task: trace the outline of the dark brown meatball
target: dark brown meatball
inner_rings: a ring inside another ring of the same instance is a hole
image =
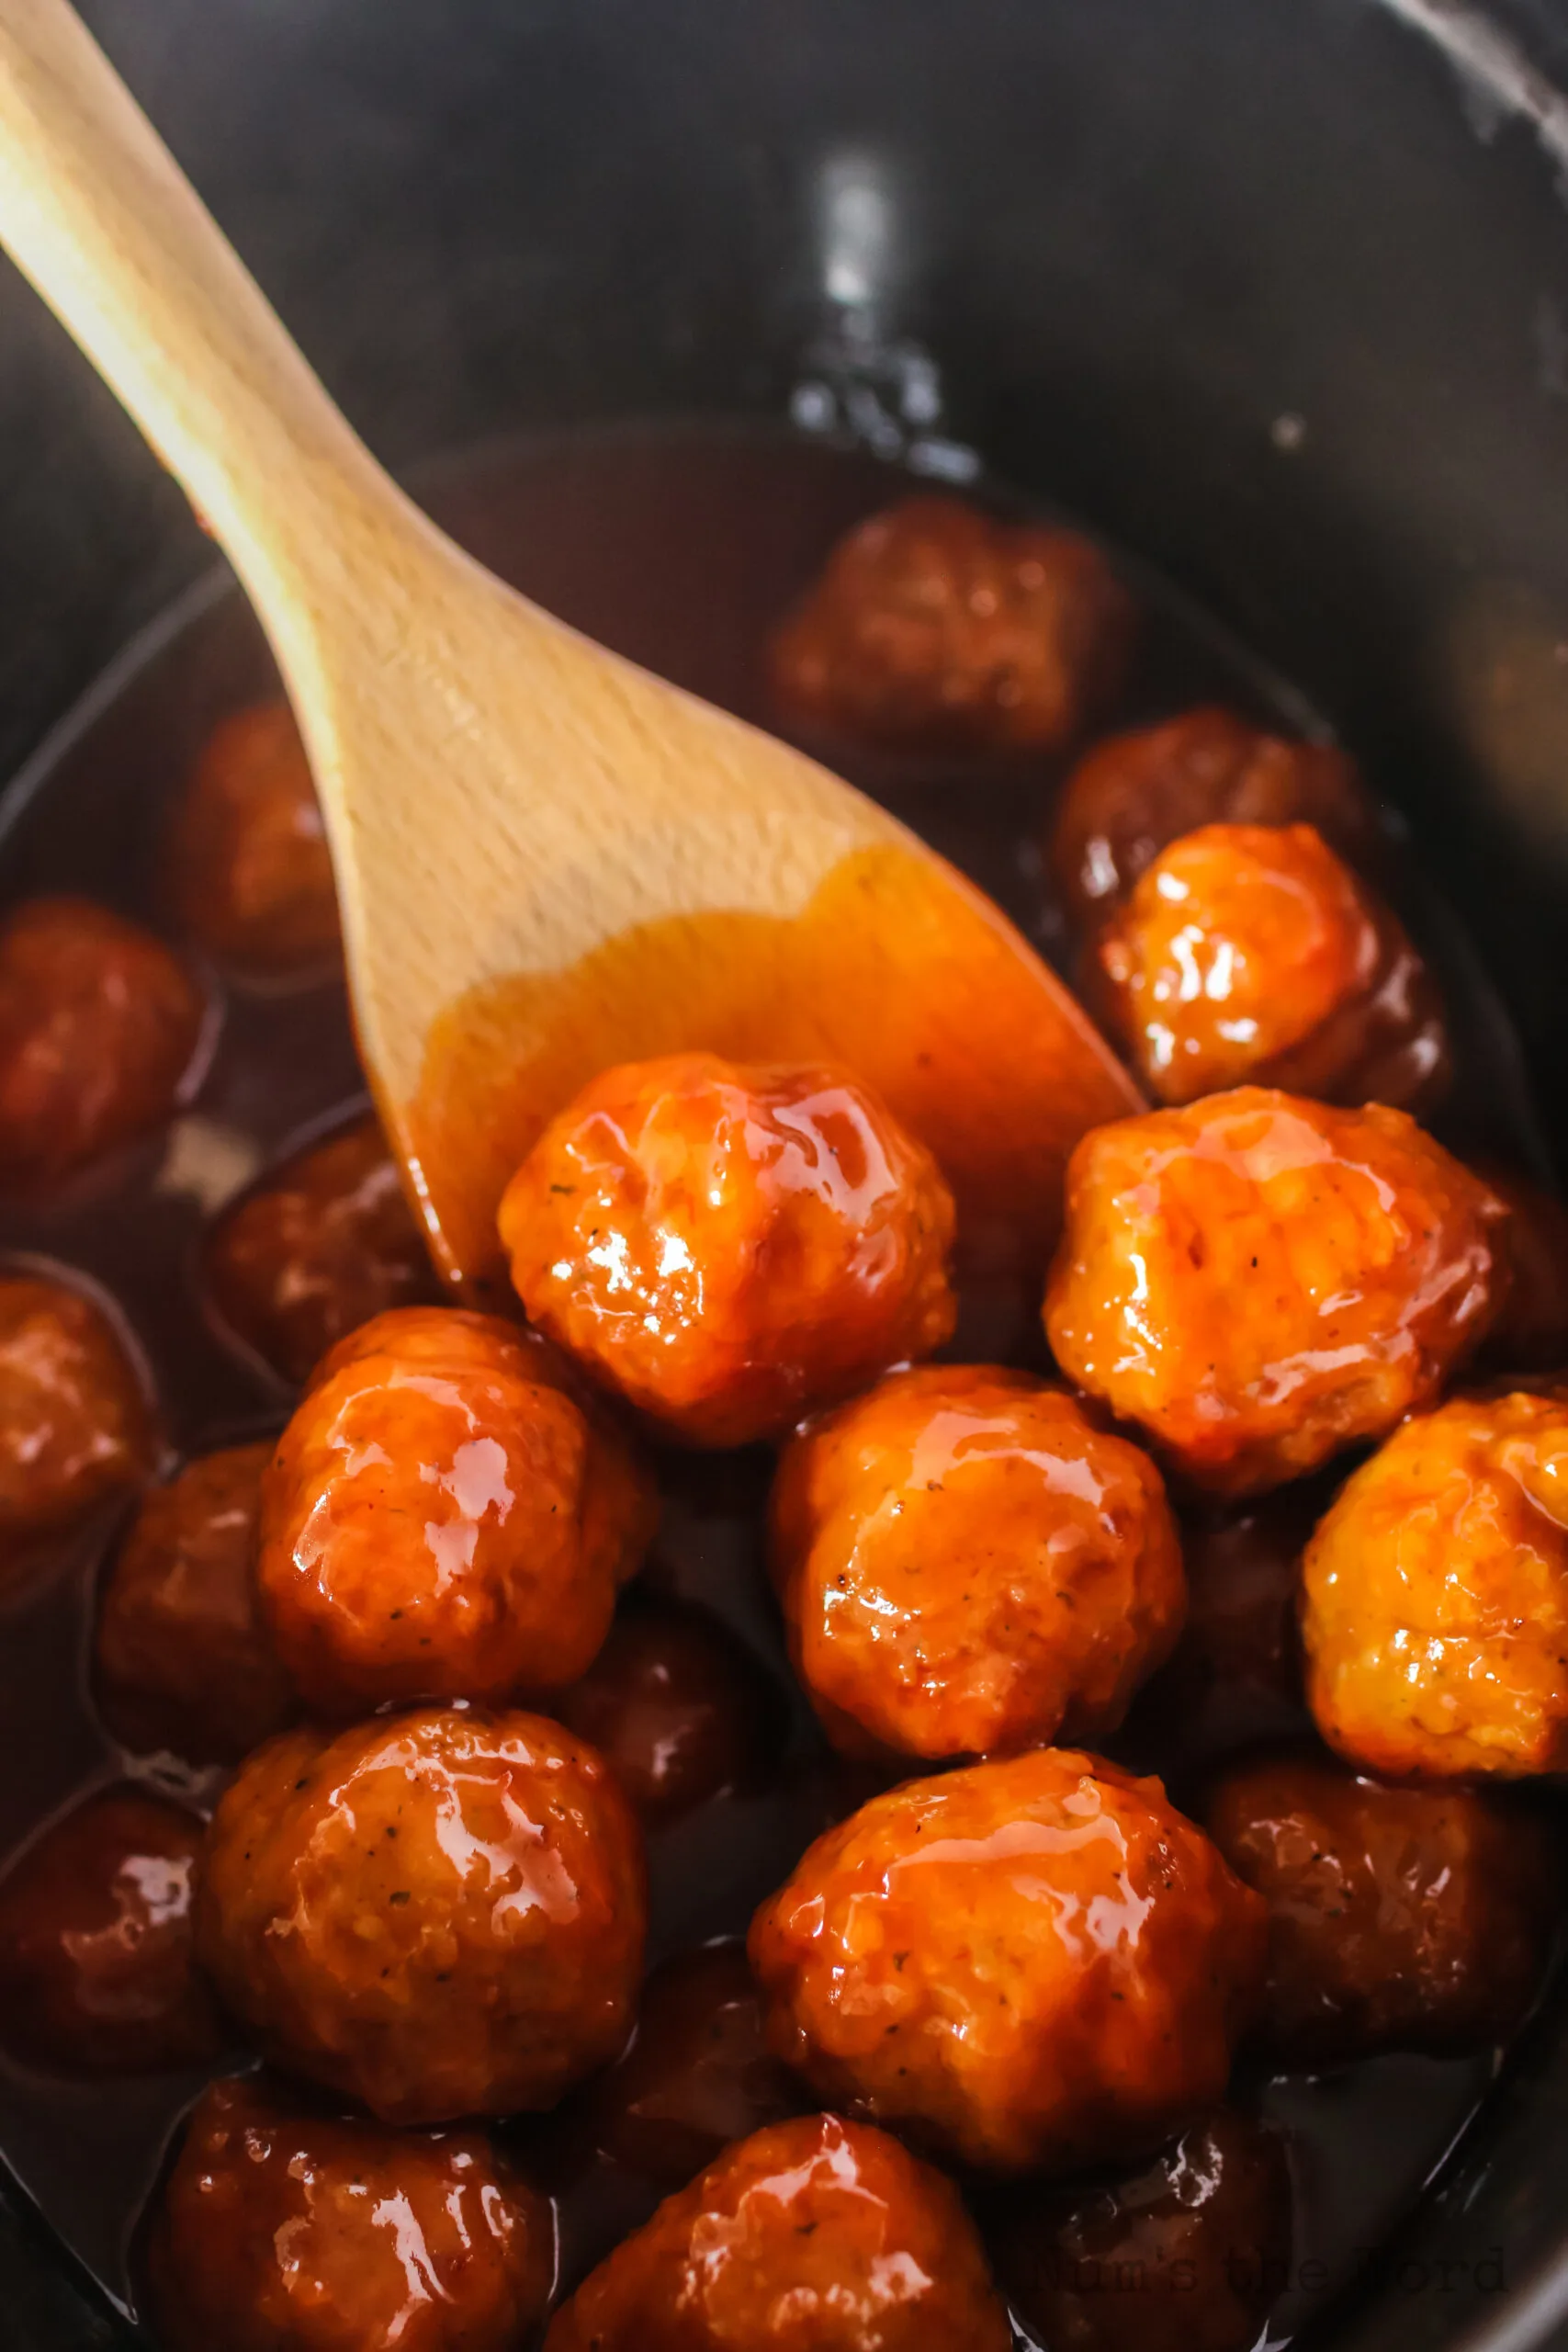
[[[1243,1507],[1193,1506],[1181,1526],[1182,1553],[1188,1579],[1189,1611],[1186,1628],[1168,1666],[1147,1688],[1146,1709],[1169,1736],[1159,1752],[1167,1757],[1171,1741],[1184,1751],[1236,1746],[1239,1742],[1304,1726],[1305,1712],[1297,1618],[1302,1553],[1326,1497],[1323,1480],[1289,1486]]]
[[[955,497],[930,494],[910,498],[857,526],[832,551],[819,578],[773,637],[769,656],[773,692],[787,718],[874,743],[1006,752],[1057,751],[1114,695],[1123,674],[1132,632],[1132,605],[1100,550],[1077,534],[1053,527],[1008,524]]]
[[[190,1462],[171,1482],[146,1496],[113,1562],[100,1599],[95,1645],[95,1691],[103,1718],[116,1738],[135,1752],[168,1751],[194,1765],[232,1764],[288,1722],[295,1710],[294,1690],[261,1619],[254,1575],[262,1474],[274,1450],[269,1441],[223,1450]]]
[[[193,1881],[204,1831],[200,1819],[182,1807],[127,1785],[99,1792],[62,1816],[9,1864],[0,1881],[0,2046],[22,2064],[71,2076],[103,2077],[156,2073],[205,2064],[223,2046],[216,2010],[195,1965],[192,1933]]]
[[[1483,1351],[1487,1363],[1510,1373],[1553,1372],[1568,1367],[1568,1204],[1520,1175],[1488,1165],[1483,1170],[1486,1180],[1511,1212],[1506,1242],[1514,1277]]]
[[[109,1317],[90,1298],[64,1283],[34,1276],[0,1277],[0,1587],[21,1578],[100,1506],[140,1483],[151,1472],[156,1443],[152,1409],[138,1370]]]
[[[202,1035],[203,997],[182,964],[161,942],[140,926],[86,899],[56,896],[23,903],[0,925],[0,1187],[23,1193],[41,1192],[170,1117]]]
[[[284,1733],[249,1758],[218,1805],[204,1854],[197,1912],[197,1947],[229,2007],[270,2056],[291,2070],[357,2098],[386,2121],[416,2123],[546,2108],[624,2045],[640,1978],[646,1911],[643,1858],[636,1826],[606,1765],[554,1724],[532,1714],[427,1708],[329,1735],[310,1728]]]
[[[241,710],[220,723],[206,745],[176,815],[169,847],[175,902],[185,926],[213,960],[242,978],[271,981],[311,975],[330,966],[339,948],[338,911],[331,859],[305,751],[290,707],[276,701]]]
[[[1269,1758],[1237,1765],[1216,1786],[1205,1813],[1211,1833],[1236,1872],[1269,1904],[1269,1961],[1261,2030],[1271,2051],[1288,2062],[1314,2065],[1402,2048],[1445,2052],[1478,2048],[1505,2038],[1529,2006],[1545,1968],[1556,1917],[1560,1861],[1544,1825],[1488,1792],[1444,1787],[1390,1787],[1359,1776],[1329,1758],[1312,1755]]]
[[[809,2106],[804,2087],[767,2049],[761,1996],[740,1942],[722,1942],[670,1960],[651,1973],[642,1992],[635,2038],[622,2056],[588,2089],[581,2132],[601,2153],[665,2192],[681,2188],[729,2144]]]
[[[215,2082],[197,2101],[148,2231],[143,2265],[151,2311],[164,2352],[517,2352],[549,2299],[555,2233],[549,2204],[517,2177],[480,2130],[400,2133],[374,2121],[337,2117],[263,2075]]]
[[[352,1329],[388,1309],[434,1299],[441,1294],[423,1240],[405,1200],[400,1178],[375,1117],[369,1115],[295,1156],[223,1215],[208,1238],[202,1262],[206,1293],[222,1323],[287,1382],[304,1383],[331,1347]]]
[[[587,1674],[549,1700],[555,1716],[604,1756],[641,1818],[651,1826],[671,1820],[720,1792],[754,1784],[784,1736],[784,1705],[775,1685],[745,1646],[706,1611],[663,1603],[623,1611]]]
[[[998,2276],[1020,2314],[1055,2352],[1251,2352],[1269,2310],[1289,2281],[1292,2198],[1284,2148],[1278,2136],[1223,2108],[1192,2125],[1156,2160],[1139,2170],[1056,2188],[1031,2183],[1009,2198],[990,2233]]]

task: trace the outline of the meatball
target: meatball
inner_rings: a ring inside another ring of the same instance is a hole
[[[1283,2145],[1276,2135],[1229,2109],[1218,2109],[1194,2123],[1151,2164],[1136,2172],[1055,2188],[1030,2184],[1010,2197],[990,2234],[998,2272],[1020,2314],[1055,2352],[1252,2352],[1269,2310],[1290,2280],[1292,2194]]]
[[[589,2278],[553,2321],[545,2352],[1010,2352],[1010,2332],[976,2232],[953,2186],[879,2131],[826,2114],[775,2124],[728,2150],[688,2188],[671,2198]]]
[[[1059,802],[1047,851],[1057,883],[1075,922],[1089,929],[1126,895],[1159,853],[1179,837],[1212,824],[1258,826],[1309,823],[1342,854],[1363,864],[1376,849],[1378,823],[1354,764],[1334,747],[1273,737],[1222,708],[1200,707],[1168,721],[1109,739],[1090,751],[1072,773]]]
[[[1263,1956],[1264,1905],[1234,1877],[1210,1841],[1170,1805],[1160,1784],[1075,1751],[1042,1749],[896,1788],[818,1840],[752,1924],[749,1953],[769,2005],[770,2045],[825,2098],[902,2129],[964,2162],[1005,2171],[1066,2167],[1155,2146],[1192,2109],[1224,2092],[1235,2041],[1248,2019]]]
[[[1308,1546],[1303,1564],[1303,1633],[1309,1702],[1324,1737],[1350,1761],[1392,1777],[1527,1776],[1568,1768],[1568,1390],[1458,1399],[1407,1422],[1346,1485]]]
[[[190,1462],[173,1481],[147,1495],[111,1566],[99,1603],[95,1645],[95,1690],[100,1712],[114,1736],[134,1752],[167,1751],[195,1765],[233,1764],[291,1719],[294,1691],[259,1614],[255,1555],[262,1476],[274,1448],[266,1442],[226,1449]]]
[[[214,1815],[203,1862],[197,1914],[197,1950],[230,2008],[278,2064],[359,2099],[384,2120],[416,2123],[547,2107],[622,2047],[631,2021],[646,1931],[644,1869],[636,1826],[606,1766],[592,1752],[539,1716],[428,1708],[331,1735],[307,1727],[280,1735],[243,1765]]]
[[[53,896],[24,903],[0,925],[0,1187],[16,1193],[44,1193],[87,1164],[164,1122],[174,1113],[201,1039],[205,1010],[202,996],[181,963],[159,940],[135,923],[85,899]]]
[[[1396,918],[1344,865],[1312,826],[1213,825],[1178,838],[1146,869],[1096,942],[1091,994],[1109,1031],[1124,1046],[1144,1085],[1163,1103],[1179,1103],[1248,1080],[1279,1085],[1326,1101],[1413,1106],[1436,1100],[1451,1072],[1446,1023],[1438,989]]]
[[[1149,1687],[1148,1701],[1170,1737],[1189,1749],[1224,1746],[1301,1724],[1304,1718],[1297,1611],[1302,1553],[1322,1503],[1317,1482],[1279,1489],[1245,1506],[1217,1505],[1189,1512],[1180,1532],[1190,1601],[1186,1625],[1168,1665]]]
[[[686,1054],[613,1069],[599,1078],[550,1125],[508,1186],[498,1218],[516,1288],[532,1320],[606,1382],[688,1442],[723,1447],[780,1433],[811,1406],[851,1393],[894,1362],[928,1354],[952,1333],[956,1311],[946,1264],[955,1222],[952,1197],[931,1158],[867,1091],[844,1075],[809,1067],[739,1068],[708,1054]]]
[[[83,1525],[100,1506],[141,1482],[151,1472],[156,1445],[152,1409],[138,1370],[108,1316],[87,1296],[62,1283],[31,1275],[0,1276],[0,1589],[24,1577],[50,1548]]]
[[[1269,1906],[1269,1953],[1260,2030],[1272,2054],[1288,2064],[1314,2065],[1365,2057],[1393,2047],[1451,2054],[1506,2039],[1529,2007],[1546,1967],[1555,1922],[1558,1860],[1545,1825],[1492,1792],[1449,1787],[1390,1787],[1355,1774],[1325,1757],[1283,1755],[1234,1766],[1214,1789],[1204,1815],[1211,1834],[1237,1874],[1262,1895]]]
[[[626,1449],[566,1391],[542,1376],[538,1351],[507,1322],[453,1310],[394,1310],[355,1333],[325,1363],[286,1429],[264,1478],[257,1573],[263,1610],[279,1654],[308,1705],[322,1714],[349,1714],[426,1696],[489,1700],[569,1684],[590,1665],[610,1629],[618,1586],[637,1568],[655,1523],[653,1491]]]
[[[1137,1448],[1095,1429],[1066,1394],[1024,1374],[987,1367],[930,1367],[892,1375],[869,1393],[807,1427],[784,1452],[772,1503],[772,1555],[796,1668],[829,1734],[852,1752],[868,1740],[894,1751],[935,1759],[1108,1733],[1121,1724],[1134,1687],[1168,1655],[1181,1623],[1185,1597],[1178,1539],[1158,1472]]]
[[[378,2123],[326,2113],[264,2076],[214,2082],[197,2102],[150,2222],[143,2263],[149,2305],[164,2352],[514,2352],[545,2312],[554,2273],[554,2222],[548,2203],[519,2178],[479,2130],[396,2133]]]
[[[157,2073],[204,2064],[219,2052],[223,2039],[211,1999],[195,1966],[192,1925],[193,1881],[203,1836],[203,1822],[184,1808],[131,1786],[99,1791],[57,1819],[7,1867],[0,1883],[0,2045],[21,2064],[68,2076],[106,2078]]]
[[[626,2052],[588,2089],[583,2121],[587,2136],[600,2152],[665,2192],[682,2187],[732,2143],[800,2111],[808,2104],[803,2088],[766,2047],[761,2001],[741,1944],[725,1941],[669,1960],[651,1974],[642,1993],[635,2039]]]
[[[750,1650],[717,1619],[696,1608],[660,1604],[622,1613],[587,1674],[550,1701],[557,1718],[596,1748],[611,1766],[637,1815],[650,1827],[667,1823],[719,1793],[755,1785],[785,1737],[787,1724],[782,1695]]]
[[[1009,525],[952,496],[912,497],[859,525],[834,548],[818,580],[774,635],[768,656],[773,694],[786,718],[880,745],[1004,752],[1059,752],[1109,703],[1124,675],[1132,634],[1132,605],[1099,548],[1077,534],[1050,526]]]
[[[1339,1111],[1269,1090],[1247,1088],[1092,1130],[1069,1160],[1066,1223],[1047,1290],[1045,1329],[1062,1371],[1123,1419],[1138,1424],[1197,1486],[1240,1495],[1281,1484],[1315,1467],[1348,1444],[1384,1434],[1405,1412],[1427,1404],[1485,1330],[1507,1282],[1504,1204],[1402,1113],[1381,1106]]]
[[[1501,1313],[1493,1327],[1485,1348],[1486,1359],[1508,1372],[1551,1371],[1568,1367],[1568,1204],[1517,1174],[1488,1166],[1481,1172],[1509,1209],[1508,1252],[1513,1276]]]
[[[207,742],[177,813],[169,847],[175,904],[186,929],[214,961],[243,978],[270,982],[314,975],[331,965],[339,950],[338,910],[331,860],[309,764],[292,711],[276,701],[243,709],[222,721]]]
[[[223,1215],[208,1238],[203,1257],[204,1290],[221,1324],[287,1382],[301,1385],[337,1340],[386,1309],[435,1300],[440,1288],[377,1120],[369,1115],[297,1155]]]

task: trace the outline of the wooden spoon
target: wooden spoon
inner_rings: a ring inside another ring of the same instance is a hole
[[[937,1151],[958,1193],[966,1261],[993,1270],[1038,1269],[1056,1226],[1064,1157],[1083,1129],[1138,1106],[1131,1082],[1079,1009],[997,909],[883,810],[803,756],[599,648],[528,603],[469,560],[412,505],[350,431],[169,154],[65,0],[0,0],[0,240],[114,390],[232,560],[271,640],[302,730],[324,809],[341,899],[350,983],[365,1067],[447,1273],[474,1295],[498,1275],[494,1212],[503,1184],[544,1124],[595,1071],[615,1061],[698,1045],[743,1057],[833,1057],[863,1073]]]

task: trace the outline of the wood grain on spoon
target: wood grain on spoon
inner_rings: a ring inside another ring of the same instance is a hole
[[[608,1063],[690,1045],[757,1057],[832,1056],[863,1072],[936,1148],[958,1191],[966,1257],[996,1268],[1039,1262],[1055,1224],[1065,1155],[1084,1128],[1136,1106],[1131,1082],[1075,1002],[998,910],[883,810],[800,754],[593,645],[502,584],[434,528],[378,467],[332,403],[172,159],[65,0],[0,0],[0,240],[110,384],[228,551],[266,628],[306,740],[333,842],[358,1034],[368,1074],[449,1273],[481,1286],[498,1263],[493,1216],[502,1184],[547,1117]]]

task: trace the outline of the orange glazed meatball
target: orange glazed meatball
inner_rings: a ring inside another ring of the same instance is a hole
[[[139,1374],[111,1321],[88,1297],[63,1283],[34,1276],[0,1276],[0,1587],[26,1574],[51,1544],[71,1534],[103,1504],[142,1481],[152,1469],[155,1442],[151,1408]]]
[[[1168,1652],[1180,1626],[1186,1597],[1176,1531],[1157,1471],[1137,1448],[1092,1428],[1072,1398],[1030,1375],[989,1367],[931,1367],[892,1375],[865,1396],[811,1424],[784,1449],[772,1502],[772,1549],[795,1664],[830,1735],[852,1750],[868,1739],[894,1751],[934,1759],[1103,1734],[1119,1725],[1135,1687]]]
[[[165,1121],[175,1110],[202,1034],[203,999],[182,965],[162,943],[140,926],[84,899],[39,898],[17,908],[0,927],[0,1185],[12,1192],[43,1193],[101,1156]]]
[[[1010,2352],[1010,2332],[976,2234],[953,2185],[877,2130],[816,2114],[776,2125],[728,2150],[690,2188],[671,2198],[588,2278],[551,2324],[545,2352]]]
[[[1121,685],[1132,634],[1132,605],[1100,549],[1077,534],[1046,526],[1009,525],[952,496],[913,497],[856,526],[835,548],[818,582],[773,637],[769,660],[775,697],[788,717],[875,743],[1011,752],[1060,751]]]
[[[1192,2125],[1151,2164],[1138,2171],[1058,2188],[1030,2184],[1010,2196],[991,2233],[998,2272],[1019,2313],[1055,2352],[1252,2352],[1269,2310],[1290,2280],[1292,2194],[1283,2145],[1275,2134],[1221,2108]]]
[[[1179,837],[1209,825],[1280,826],[1306,822],[1352,862],[1375,850],[1376,820],[1352,762],[1333,747],[1272,737],[1222,708],[1201,707],[1168,721],[1109,739],[1090,751],[1073,771],[1059,802],[1049,848],[1050,861],[1069,912],[1081,927],[1090,928],[1126,894],[1162,850]]]
[[[1568,1390],[1457,1400],[1407,1422],[1347,1484],[1309,1544],[1303,1565],[1303,1630],[1309,1702],[1324,1737],[1351,1761],[1393,1777],[1527,1776],[1568,1767]]]
[[[0,2046],[23,2065],[83,2078],[132,2075],[203,2065],[223,2046],[213,2004],[194,1965],[192,1924],[193,1878],[204,1832],[201,1819],[180,1806],[127,1785],[99,1792],[59,1818],[7,1866],[0,1883]]]
[[[818,1840],[752,1924],[749,1953],[769,2004],[771,2046],[825,2098],[911,2132],[965,2162],[1003,2170],[1066,2167],[1153,2146],[1190,2110],[1223,2093],[1235,2038],[1247,2020],[1262,1962],[1264,1905],[1234,1877],[1208,1839],[1169,1804],[1160,1785],[1076,1751],[1043,1749],[896,1788]]]
[[[513,2174],[481,2131],[397,2133],[378,2123],[327,2114],[265,2077],[214,2082],[197,2102],[148,2231],[144,2264],[151,2312],[165,2352],[515,2352],[543,2314],[552,2284],[555,2232],[549,2204]]]
[[[585,1676],[551,1698],[555,1716],[596,1748],[611,1766],[637,1815],[650,1826],[667,1823],[721,1792],[755,1784],[788,1731],[782,1695],[749,1649],[717,1619],[698,1609],[663,1604],[621,1614]]]
[[[434,1300],[440,1289],[376,1118],[368,1116],[296,1156],[225,1213],[206,1241],[203,1271],[207,1295],[223,1324],[286,1381],[301,1385],[331,1347],[347,1333],[387,1309]]]
[[[112,1565],[99,1604],[95,1649],[95,1692],[104,1719],[118,1740],[138,1752],[168,1751],[195,1765],[232,1764],[288,1721],[295,1709],[293,1690],[259,1616],[254,1555],[262,1476],[274,1447],[265,1442],[227,1449],[192,1461],[173,1481],[147,1495]]]
[[[1402,1113],[1381,1106],[1340,1111],[1276,1091],[1247,1087],[1191,1105],[1117,1122],[1086,1135],[1068,1162],[1065,1227],[1048,1286],[1044,1328],[1062,1371],[1122,1419],[1139,1424],[1197,1485],[1233,1495],[1258,1491],[1306,1473],[1348,1444],[1384,1434],[1407,1410],[1425,1405],[1485,1330],[1507,1280],[1503,1203]]]
[[[346,1714],[427,1696],[486,1700],[568,1684],[590,1665],[610,1628],[617,1588],[637,1566],[655,1521],[653,1495],[626,1449],[541,1372],[538,1351],[507,1322],[451,1310],[395,1310],[355,1333],[327,1361],[285,1430],[263,1482],[258,1576],[264,1611],[279,1654],[308,1705],[326,1714]]]
[[[1311,826],[1211,825],[1177,839],[1146,868],[1127,899],[1112,912],[1095,946],[1097,1007],[1148,1090],[1164,1103],[1180,1103],[1251,1079],[1337,1102],[1377,1101],[1404,1107],[1434,1099],[1450,1072],[1446,1024],[1436,987],[1394,915],[1355,877]]]
[[[808,1067],[739,1068],[709,1054],[686,1054],[613,1069],[598,1079],[548,1127],[507,1189],[498,1219],[515,1285],[531,1319],[602,1378],[689,1442],[725,1447],[779,1433],[812,1406],[853,1391],[895,1361],[928,1354],[952,1333],[956,1312],[946,1268],[954,1223],[952,1195],[931,1157],[867,1091],[844,1075]]]
[[[208,1837],[197,1904],[197,1949],[229,2007],[279,2064],[356,2098],[385,2120],[414,2123],[543,2108],[623,2046],[641,1969],[646,1905],[640,1842],[627,1808],[603,1760],[547,1720],[517,1712],[495,1714],[430,1708],[359,1725],[333,1736],[310,1728],[283,1733],[248,1759],[221,1799]]]
[[[221,722],[207,743],[178,812],[170,845],[175,900],[186,927],[215,961],[252,979],[275,980],[313,974],[331,963],[339,948],[337,901],[321,817],[302,742],[290,708],[280,701],[243,709]]]
[[[1459,1788],[1390,1787],[1359,1777],[1325,1757],[1283,1755],[1241,1763],[1220,1780],[1206,1808],[1206,1826],[1233,1868],[1269,1905],[1269,1958],[1260,2030],[1272,2053],[1289,2063],[1314,2065],[1368,2056],[1393,2047],[1444,2053],[1480,2048],[1506,2038],[1528,2009],[1545,1970],[1555,1922],[1559,1861],[1544,1823],[1512,1810],[1495,1794]]]

